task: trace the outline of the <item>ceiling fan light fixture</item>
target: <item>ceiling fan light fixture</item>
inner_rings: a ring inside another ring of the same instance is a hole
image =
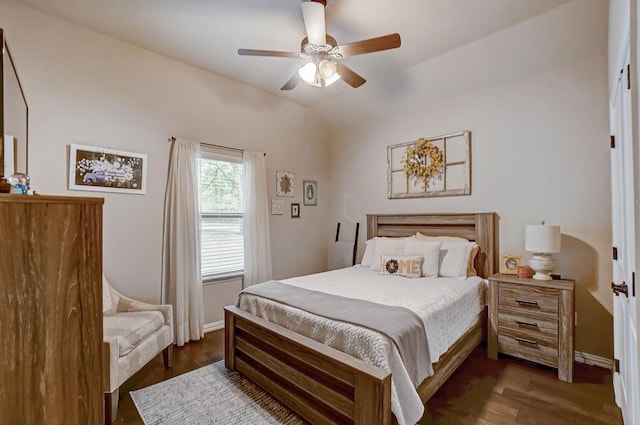
[[[337,71],[337,66],[335,62],[325,59],[324,59],[319,62],[318,70],[321,78],[325,80],[328,80],[335,76]]]
[[[266,56],[302,59],[306,61],[288,81],[282,86],[280,90],[291,90],[296,87],[298,83],[302,82],[315,87],[327,87],[339,79],[356,89],[367,81],[361,76],[341,62],[343,58],[397,48],[401,45],[400,35],[395,33],[345,44],[339,45],[335,38],[326,33],[325,14],[326,0],[302,0],[301,7],[306,34],[301,43],[300,52],[294,52],[248,49],[238,49],[238,54],[245,56]]]
[[[308,83],[314,83],[316,79],[316,73],[317,69],[315,63],[309,62],[304,65],[298,69],[298,74],[302,80]]]

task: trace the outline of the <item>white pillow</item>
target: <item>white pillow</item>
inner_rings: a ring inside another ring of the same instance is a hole
[[[421,277],[421,271],[423,259],[420,255],[389,255],[383,254],[381,257],[380,274],[387,274],[395,276],[399,276],[413,278],[417,278]]]
[[[467,239],[462,237],[448,236],[432,236],[424,235],[417,231],[415,237],[420,240],[437,240],[442,241],[445,245],[441,248],[441,258],[445,253],[442,251],[448,243],[454,242],[465,243],[465,244],[470,242]],[[477,272],[475,268],[475,259],[479,250],[479,245],[472,241],[473,245],[469,253],[469,258],[467,262],[467,269],[466,276],[477,276]]]
[[[470,254],[475,244],[474,242],[443,242],[440,251],[439,276],[443,277],[460,278],[466,278]]]
[[[374,271],[379,271],[381,262],[381,255],[385,254],[392,255],[404,255],[404,250],[405,238],[376,237],[374,256],[370,268]]]
[[[361,262],[361,266],[371,267],[374,257],[375,252],[376,238],[372,238],[365,242],[365,250]]]
[[[423,240],[412,237],[410,238],[406,238],[404,248],[405,255],[418,255],[423,257],[421,272],[422,276],[427,277],[437,277],[439,273],[439,260],[442,241]]]

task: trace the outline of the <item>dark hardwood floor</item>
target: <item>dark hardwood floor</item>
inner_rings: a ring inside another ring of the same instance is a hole
[[[419,424],[471,424],[494,425],[511,424],[542,425],[571,424],[622,425],[621,414],[613,399],[612,377],[610,371],[600,368],[576,363],[573,384],[557,381],[555,370],[512,358],[502,357],[497,361],[487,359],[485,347],[478,347],[448,381],[427,403],[427,411]],[[129,380],[121,387],[118,414],[115,424],[143,425],[128,391],[148,386],[223,359],[224,340],[222,331],[206,333],[204,340],[174,348],[173,365],[171,369],[164,369],[161,356],[157,357]]]

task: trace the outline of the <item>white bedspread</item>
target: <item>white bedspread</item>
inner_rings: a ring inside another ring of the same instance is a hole
[[[434,364],[460,336],[474,324],[485,303],[486,284],[481,278],[473,277],[461,280],[448,278],[425,278],[413,279],[379,274],[366,267],[355,266],[348,268],[283,280],[283,283],[350,298],[357,298],[388,305],[394,305],[406,307],[418,314],[424,321],[431,358]],[[413,382],[406,371],[396,346],[386,337],[374,331],[356,326],[319,317],[303,311],[268,300],[252,296],[243,295],[240,300],[240,308],[279,325],[304,335],[384,369],[392,372],[392,410],[400,424],[415,424],[424,413],[424,407],[416,390],[421,381]]]

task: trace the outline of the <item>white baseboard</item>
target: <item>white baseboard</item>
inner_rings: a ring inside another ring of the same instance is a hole
[[[574,356],[575,361],[579,363],[583,363],[583,364],[596,366],[611,370],[613,369],[613,361],[610,359],[583,352],[575,351]]]
[[[224,320],[220,320],[220,321],[209,323],[204,325],[204,333],[206,333],[222,329],[224,328]]]

